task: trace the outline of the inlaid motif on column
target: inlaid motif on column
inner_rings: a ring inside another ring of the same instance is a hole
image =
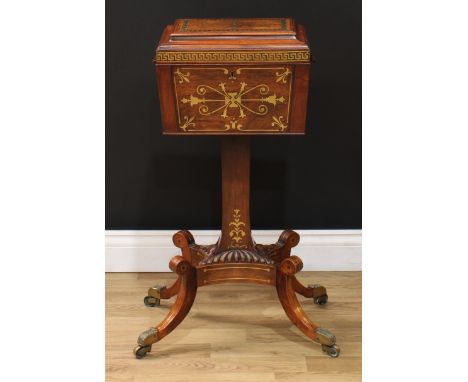
[[[286,66],[282,67],[240,67],[231,69],[220,67],[178,67],[173,71],[179,128],[186,132],[226,132],[231,130],[250,132],[282,132],[288,129],[289,116],[290,112],[293,67]]]
[[[232,240],[231,243],[231,248],[247,248],[247,246],[244,242],[244,238],[246,234],[242,227],[244,227],[245,223],[241,221],[240,210],[235,208],[233,215],[233,221],[229,223],[229,226],[234,228],[229,232],[229,234]]]

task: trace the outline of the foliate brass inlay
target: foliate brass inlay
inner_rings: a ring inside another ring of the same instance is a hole
[[[226,132],[231,131],[254,132],[282,132],[287,129],[290,109],[292,84],[292,70],[288,67],[244,67],[233,69],[214,67],[205,68],[201,67],[178,67],[173,73],[174,88],[177,101],[177,110],[180,129],[186,132]],[[222,71],[225,76],[215,76],[204,74],[203,70],[215,70]],[[277,114],[263,119],[254,116],[265,116],[272,112]],[[251,85],[247,84],[258,80],[257,84]],[[237,78],[234,73],[241,76],[237,83]],[[218,118],[231,119],[225,122]],[[228,81],[222,81],[223,77]]]
[[[286,83],[288,75],[292,73],[289,69],[290,68],[286,68],[286,70],[282,73],[276,72],[276,78],[277,76],[276,82],[278,82],[282,81],[282,83]]]
[[[286,129],[287,127],[287,125],[283,123],[282,118],[283,120],[283,116],[276,117],[274,116],[272,117],[273,121],[271,124],[271,126],[278,126],[281,130],[282,131]]]
[[[190,73],[183,74],[178,68],[174,73],[178,76],[178,80],[181,85],[184,81],[188,83],[191,81],[189,79]]]
[[[233,215],[233,221],[229,223],[229,226],[235,227],[229,232],[229,234],[232,240],[231,245],[232,248],[246,248],[247,246],[243,244],[244,238],[246,234],[244,230],[240,227],[245,226],[245,223],[241,221],[240,210],[235,208]]]
[[[196,123],[193,122],[195,118],[196,117],[190,116],[192,117],[185,116],[184,119],[184,123],[180,125],[180,128],[185,131],[186,131],[187,127],[192,126],[196,126]]]
[[[207,63],[212,62],[233,62],[237,63],[242,62],[280,62],[284,63],[291,62],[310,62],[310,51],[299,50],[297,51],[201,51],[179,52],[163,51],[165,52],[157,52],[154,59],[154,62],[159,63],[174,63],[197,62],[203,62]]]
[[[233,120],[229,122],[231,123],[225,125],[225,126],[227,130],[237,130],[241,131],[242,125],[237,122],[236,120]]]
[[[263,103],[268,103],[273,105],[286,102],[283,96],[279,97],[275,94],[269,96],[270,90],[267,84],[261,84],[247,89],[247,83],[241,81],[240,88],[237,92],[227,92],[226,87],[226,83],[219,83],[220,90],[208,85],[198,85],[196,89],[196,94],[203,96],[210,90],[222,96],[216,99],[209,99],[192,95],[188,98],[184,97],[180,101],[185,104],[189,102],[191,107],[199,105],[198,110],[200,114],[205,116],[213,114],[222,110],[222,118],[228,118],[228,108],[235,108],[239,109],[239,118],[245,118],[245,111],[258,115],[264,115],[268,113],[268,107]],[[259,98],[242,98],[247,94],[258,89],[260,96]],[[256,109],[246,106],[245,102],[253,102],[260,103]],[[215,105],[211,110],[209,104]]]

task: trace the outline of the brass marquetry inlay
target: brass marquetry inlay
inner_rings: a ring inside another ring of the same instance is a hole
[[[283,123],[282,118],[283,120],[283,116],[276,117],[274,116],[272,117],[273,121],[271,124],[271,126],[278,126],[282,131],[286,129],[287,127],[287,125]]]
[[[204,285],[205,284],[212,283],[224,282],[235,281],[256,282],[262,283],[269,284],[269,279],[261,279],[249,277],[224,277],[220,279],[215,279],[203,280]]]
[[[275,94],[269,95],[270,91],[269,87],[265,84],[258,85],[248,88],[247,83],[242,82],[238,91],[234,92],[228,92],[224,83],[219,83],[218,89],[208,85],[198,85],[196,89],[197,95],[192,95],[188,98],[184,97],[180,100],[183,104],[188,103],[192,106],[199,105],[198,111],[202,115],[210,115],[222,111],[221,117],[226,118],[228,115],[228,108],[234,108],[239,109],[239,118],[245,118],[247,112],[259,115],[265,115],[268,111],[268,107],[264,103],[274,104],[286,102],[283,96],[279,97]],[[205,95],[209,90],[222,97],[211,99],[203,97],[198,97]],[[258,89],[260,97],[249,98],[244,96]],[[246,102],[252,102],[259,103],[257,108],[247,106]],[[209,106],[212,103],[214,107]]]
[[[241,221],[240,210],[235,208],[233,215],[233,221],[229,222],[229,226],[234,228],[229,232],[231,239],[231,248],[244,248],[248,247],[244,244],[244,238],[246,234],[242,227],[245,227],[245,223]]]
[[[229,31],[233,32],[237,31],[244,32],[257,32],[287,31],[290,26],[290,21],[285,18],[275,18],[269,19],[268,25],[263,24],[263,26],[256,25],[250,26],[246,26],[245,19],[231,18],[233,19],[224,19],[220,23],[218,19],[217,25],[213,25],[209,20],[185,19],[179,20],[179,26],[176,25],[176,33],[178,28],[183,32],[197,33],[198,32],[224,32]],[[247,22],[254,22],[259,19],[251,19]],[[201,25],[200,21],[205,21]]]
[[[185,131],[186,131],[187,128],[191,126],[197,126],[195,125],[197,124],[192,121],[196,118],[192,116],[191,117],[185,116],[184,115],[184,120],[183,124],[180,125],[180,128]]]
[[[242,125],[237,122],[237,120],[233,119],[235,120],[231,120],[228,124],[225,124],[226,131],[227,130],[237,130],[241,131],[242,127]]]
[[[157,52],[154,61],[158,63],[175,63],[198,62],[210,63],[211,62],[233,62],[237,63],[242,62],[279,62],[283,63],[310,62],[310,52],[303,50],[297,50],[295,51],[197,51],[177,52],[169,51]]]
[[[249,264],[250,265],[244,266],[237,266],[221,267],[205,268],[204,267],[203,272],[207,272],[223,270],[241,269],[254,270],[259,270],[267,272],[270,272],[271,268],[267,267],[264,268],[258,267],[253,266]]]
[[[289,69],[290,68],[286,68],[286,70],[282,73],[280,73],[276,72],[276,78],[277,76],[276,82],[278,82],[282,81],[282,83],[286,83],[288,75],[292,73]]]
[[[182,84],[184,81],[188,83],[191,81],[189,79],[190,73],[186,73],[186,74],[183,73],[178,69],[173,73],[178,76],[178,80],[179,84]]]
[[[292,72],[289,67],[242,67],[235,70],[219,67],[191,67],[184,68],[178,67],[173,72],[179,124],[180,129],[186,132],[225,132],[232,131],[255,132],[282,132],[287,129],[290,109],[292,82]],[[215,71],[220,71],[224,74],[215,76],[206,74]],[[256,116],[266,116],[262,118],[251,119]]]

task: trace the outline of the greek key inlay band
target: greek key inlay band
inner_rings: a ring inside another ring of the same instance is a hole
[[[173,63],[196,62],[280,62],[310,62],[310,51],[201,51],[179,52],[163,51],[165,52],[157,52],[153,62],[160,63]]]

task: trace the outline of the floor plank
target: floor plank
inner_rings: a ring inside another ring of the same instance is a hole
[[[142,303],[148,287],[156,284],[169,285],[176,279],[172,273],[106,273],[106,381],[128,381],[132,382],[155,381],[232,381],[255,382],[280,381],[348,382],[361,380],[361,272],[301,272],[298,277],[303,284],[318,283],[327,287],[330,302],[325,306],[314,305],[311,300],[299,296],[305,312],[316,322],[334,333],[342,353],[338,359],[330,359],[321,351],[320,346],[310,341],[288,320],[279,302],[274,288],[258,285],[229,284],[213,285],[199,288],[195,302],[189,315],[168,337],[153,345],[153,351],[143,360],[136,360],[132,352],[137,337],[143,330],[155,325],[164,318],[175,298],[164,300],[159,308],[148,308]]]

